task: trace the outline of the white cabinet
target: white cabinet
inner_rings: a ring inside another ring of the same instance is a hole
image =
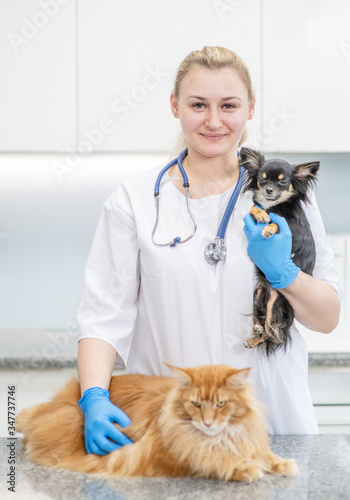
[[[310,391],[321,433],[337,433],[350,434],[350,367],[309,367],[309,383]]]
[[[260,88],[259,73],[260,12],[258,0],[235,1],[197,0],[179,0],[173,4],[161,0],[124,2],[85,0],[79,3],[79,129],[78,146],[80,151],[88,148],[87,137],[91,136],[91,147],[97,151],[165,151],[171,149],[178,130],[178,121],[171,115],[169,100],[176,71],[179,64],[190,51],[200,49],[205,45],[222,45],[234,50],[245,60],[251,71],[256,89]],[[256,136],[259,119],[258,115],[254,120],[252,134]],[[103,123],[106,131],[100,130]]]
[[[339,323],[336,329],[330,334],[324,334],[317,332],[311,331],[301,325],[297,321],[297,326],[304,338],[309,352],[318,353],[325,353],[350,352],[350,275],[349,271],[350,259],[350,235],[346,234],[331,234],[327,236],[328,242],[333,251],[334,257],[334,264],[341,283],[344,290],[344,296]]]
[[[207,45],[223,45],[235,51],[248,63],[257,95],[257,115],[249,124],[251,139],[247,144],[272,152],[350,152],[350,36],[349,32],[350,4],[347,0],[290,0],[282,2],[278,0],[180,0],[174,5],[162,0],[124,2],[89,0],[2,0],[0,7],[0,32],[3,42],[0,46],[1,73],[0,86],[0,151],[55,151],[89,153],[94,151],[137,152],[163,152],[172,148],[179,124],[170,114],[169,98],[177,66],[189,52]]]
[[[350,13],[350,3],[346,0],[335,0],[331,2],[324,0],[295,0],[291,1],[263,0],[263,121],[261,135],[263,150],[271,152],[350,152],[350,33],[349,29]]]
[[[40,3],[36,0],[2,0],[0,8],[0,33],[2,41],[0,45],[1,74],[0,83],[0,151],[63,151],[75,149],[75,107],[75,9],[73,0],[44,0]]]

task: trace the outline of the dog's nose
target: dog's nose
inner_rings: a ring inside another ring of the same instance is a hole
[[[273,192],[273,188],[271,186],[267,186],[266,188],[266,192],[267,194],[271,194]]]

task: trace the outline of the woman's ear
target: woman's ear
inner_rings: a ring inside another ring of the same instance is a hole
[[[173,114],[175,118],[179,118],[178,105],[177,101],[174,95],[175,94],[171,94],[170,98],[170,102],[172,113]]]
[[[251,101],[250,101],[249,105],[248,120],[250,120],[254,117],[255,113],[255,99]]]

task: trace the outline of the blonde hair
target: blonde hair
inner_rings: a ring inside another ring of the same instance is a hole
[[[194,51],[188,54],[179,66],[177,72],[172,93],[177,99],[179,96],[181,84],[183,80],[192,68],[196,66],[211,69],[231,68],[238,73],[247,90],[249,102],[255,100],[255,94],[252,85],[249,69],[241,58],[234,52],[226,48],[218,46],[205,46],[203,49]],[[181,131],[176,150],[183,150],[186,146],[186,139]],[[241,146],[247,138],[248,134],[245,128],[238,146]]]

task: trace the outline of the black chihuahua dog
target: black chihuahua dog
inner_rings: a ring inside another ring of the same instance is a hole
[[[245,168],[247,175],[242,192],[252,191],[254,203],[258,205],[252,207],[250,213],[256,221],[267,223],[262,232],[262,236],[267,238],[279,231],[277,224],[271,223],[268,213],[272,212],[285,218],[292,233],[292,260],[305,273],[312,275],[315,263],[316,254],[314,241],[308,221],[302,207],[302,202],[308,203],[308,190],[316,180],[316,174],[319,168],[319,162],[304,163],[294,166],[283,160],[277,159],[265,160],[264,156],[251,149],[241,147],[240,154],[240,165]],[[291,340],[290,329],[294,319],[293,309],[285,297],[276,290],[272,288],[262,272],[257,267],[257,284],[254,294],[253,317],[253,337],[243,343],[248,348],[264,345],[267,357],[282,347],[285,349]]]

